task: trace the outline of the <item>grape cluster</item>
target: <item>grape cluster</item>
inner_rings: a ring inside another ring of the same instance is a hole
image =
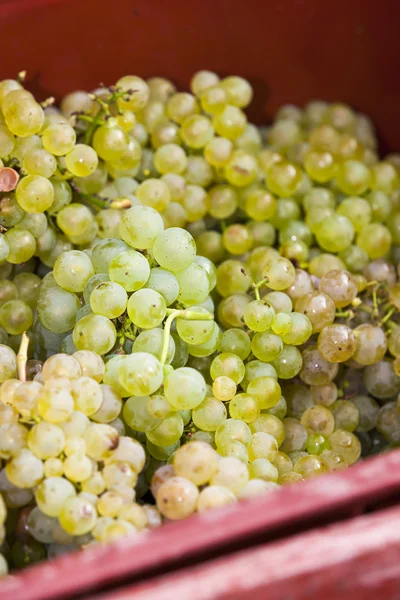
[[[400,439],[400,154],[378,158],[376,135],[369,119],[346,105],[312,101],[303,108],[283,105],[271,126],[263,130],[248,122],[244,110],[252,100],[252,88],[245,79],[201,71],[194,75],[188,92],[179,92],[167,79],[125,76],[109,89],[70,93],[57,109],[50,98],[40,105],[23,86],[22,78],[0,82],[0,554],[0,575],[19,567],[81,547],[107,542],[217,507],[278,489],[282,486],[351,466],[361,458],[398,446]]]

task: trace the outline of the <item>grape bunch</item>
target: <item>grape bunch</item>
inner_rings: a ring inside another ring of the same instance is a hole
[[[340,103],[310,102],[304,107],[282,106],[271,125],[262,129],[248,122],[245,110],[252,98],[252,87],[244,78],[201,71],[192,76],[190,91],[180,92],[168,79],[124,76],[111,87],[68,94],[57,108],[51,98],[38,103],[24,87],[24,74],[0,85],[0,574],[72,550],[135,535],[164,523],[273,491],[283,486],[346,468],[361,459],[400,445],[400,154],[379,158],[374,128],[369,118]]]

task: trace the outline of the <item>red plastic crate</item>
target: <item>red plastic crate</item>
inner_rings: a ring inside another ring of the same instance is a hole
[[[227,555],[237,550],[248,548],[270,541],[284,538],[299,532],[344,519],[350,524],[353,517],[371,510],[378,510],[397,501],[400,496],[400,451],[393,452],[362,462],[347,470],[284,488],[262,497],[192,517],[184,521],[171,523],[137,538],[126,539],[114,544],[78,552],[25,570],[0,582],[0,597],[15,600],[59,600],[108,588],[114,589],[128,581],[151,580],[156,575]],[[324,547],[321,543],[317,552],[324,553]]]
[[[372,598],[383,600],[398,600],[400,596],[399,562],[400,558],[400,507],[354,519],[350,522],[338,524],[295,536],[283,541],[253,548],[194,567],[183,570],[137,585],[129,586],[118,591],[92,596],[87,600],[171,600],[191,598],[197,600],[240,600],[247,598],[254,600],[309,600],[316,597],[325,600],[365,600]]]
[[[120,76],[131,73],[147,77],[157,75],[167,76],[184,88],[196,70],[207,68],[221,73],[247,76],[255,88],[255,97],[249,111],[250,117],[262,124],[283,103],[304,103],[314,98],[348,102],[373,117],[385,145],[393,149],[400,148],[400,121],[397,114],[400,101],[400,79],[398,75],[400,4],[393,0],[302,0],[270,0],[247,2],[240,0],[208,0],[201,2],[174,0],[122,0],[112,3],[101,0],[0,0],[0,37],[3,51],[0,67],[0,77],[15,77],[19,71],[26,68],[31,88],[43,98],[52,95],[59,96],[75,89],[91,89],[102,83],[111,84]]]

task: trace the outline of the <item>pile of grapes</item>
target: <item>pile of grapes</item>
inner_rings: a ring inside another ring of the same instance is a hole
[[[200,71],[191,79],[191,93],[177,91],[170,80],[124,76],[113,87],[68,94],[57,109],[51,97],[40,104],[24,86],[24,77],[0,82],[0,574],[65,552],[134,535],[164,523],[272,491],[282,486],[348,467],[361,458],[398,446],[400,439],[400,307],[400,153],[378,158],[376,137],[370,119],[345,105],[311,102],[302,109],[292,105],[282,106],[270,128],[260,129],[248,122],[244,110],[252,99],[252,88],[243,77],[219,78],[214,72]]]

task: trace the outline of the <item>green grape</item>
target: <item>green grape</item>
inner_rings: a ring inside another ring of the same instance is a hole
[[[0,344],[0,383],[1,383],[16,376],[17,368],[16,355],[14,351],[6,345]]]
[[[369,393],[376,398],[381,399],[390,398],[399,392],[400,388],[400,378],[395,372],[393,363],[389,358],[385,358],[375,364],[367,366],[364,371],[364,383]]]
[[[162,423],[162,419],[155,417],[150,413],[149,408],[150,396],[131,396],[125,403],[123,409],[123,417],[128,426],[137,431],[144,432],[152,431]]]
[[[91,258],[84,252],[73,250],[74,251],[65,252],[56,260],[53,271],[55,279],[58,285],[69,292],[82,292],[84,289],[88,281],[95,273]]]
[[[46,558],[46,551],[45,546],[34,539],[26,540],[16,540],[11,549],[11,557],[13,565],[17,568],[22,568],[39,563]]]
[[[183,432],[184,427],[182,418],[179,412],[175,412],[164,419],[156,428],[151,431],[146,432],[147,439],[156,446],[164,447],[173,445],[180,439]]]
[[[208,200],[206,191],[201,187],[197,185],[187,185],[182,200],[182,206],[185,216],[184,223],[187,221],[191,223],[197,222],[197,221],[205,216],[208,210]]]
[[[311,178],[320,183],[326,182],[332,179],[335,175],[337,167],[335,163],[333,155],[329,152],[325,152],[321,150],[314,149],[310,149],[306,154],[304,158],[304,167],[307,173]]]
[[[249,303],[245,308],[243,317],[246,324],[252,331],[259,332],[263,332],[270,328],[271,325],[275,316],[275,313],[272,307],[263,300],[256,300]]]
[[[24,90],[16,90],[7,94],[7,103],[3,102],[2,109],[5,121],[8,128],[13,134],[23,138],[30,136],[39,132],[44,122],[44,113],[42,107],[34,101],[32,96]],[[21,92],[24,93],[25,97],[20,96]],[[28,98],[26,94],[29,94]]]
[[[356,340],[353,331],[346,325],[334,324],[324,328],[320,333],[318,339],[318,348],[324,358],[329,362],[343,362],[352,357],[356,349]]]
[[[291,313],[293,307],[291,298],[286,293],[277,291],[267,293],[264,298],[272,307],[277,314],[282,312],[287,314]]]
[[[302,174],[299,168],[295,164],[288,162],[282,160],[271,165],[266,174],[266,182],[269,189],[272,193],[282,197],[289,197],[295,194],[301,182]]]
[[[309,346],[304,349],[302,354],[303,360],[302,370],[300,372],[300,378],[306,383],[310,385],[327,385],[336,377],[338,370],[338,365],[330,363],[323,357],[316,346]]]
[[[132,353],[143,352],[152,354],[159,360],[161,359],[162,347],[163,347],[164,333],[163,329],[159,328],[143,330],[136,338],[132,347]],[[167,353],[166,364],[170,364],[174,358],[175,352],[175,344],[173,336],[169,336],[168,349]]]
[[[4,263],[7,259],[10,251],[9,246],[6,239],[3,234],[0,234],[0,264]]]
[[[118,105],[121,110],[129,110],[136,112],[143,109],[147,104],[150,94],[149,87],[145,81],[139,77],[130,75],[128,75],[121,78],[117,81],[116,86],[119,90],[127,91],[127,95],[118,98]]]
[[[285,313],[281,312],[276,314],[275,315],[273,321],[271,325],[271,330],[277,335],[281,337],[286,334],[290,332],[292,327],[292,321],[291,316]]]
[[[68,292],[57,286],[51,287],[44,289],[42,283],[42,290],[40,294],[37,306],[38,316],[41,323],[46,329],[55,333],[64,333],[70,331],[74,326],[77,313],[81,306],[78,298],[75,294]]]
[[[42,213],[25,213],[24,217],[16,224],[16,228],[28,231],[32,234],[34,238],[38,238],[42,236],[45,232],[48,225],[46,215]]]
[[[226,260],[219,265],[217,269],[217,278],[216,287],[218,292],[221,296],[226,297],[236,293],[246,293],[249,289],[252,283],[251,274],[246,266],[240,260]]]
[[[243,187],[249,185],[255,181],[258,173],[258,167],[256,159],[253,155],[242,150],[234,150],[229,160],[224,168],[224,176],[230,184],[239,187]]]
[[[324,253],[314,257],[310,262],[308,267],[309,273],[318,277],[321,278],[327,273],[332,270],[345,270],[345,265],[343,261],[338,257],[332,254],[324,254]]]
[[[57,156],[62,156],[68,153],[74,147],[76,140],[76,135],[72,126],[66,123],[59,122],[49,126],[43,132],[42,140],[44,148],[50,153]]]
[[[122,253],[130,249],[122,240],[115,238],[104,238],[95,245],[92,251],[91,257],[96,273],[108,273],[112,260],[117,257]]]
[[[229,413],[232,418],[242,420],[247,423],[253,422],[257,419],[260,414],[260,406],[258,400],[254,397],[247,393],[240,393],[235,395],[229,403]]]
[[[368,266],[369,260],[368,254],[361,248],[357,245],[351,245],[351,246],[344,251],[345,252],[340,253],[340,257],[344,262],[346,266],[351,272],[356,273],[362,273],[367,266]]]
[[[264,267],[262,276],[265,278],[268,287],[275,291],[279,291],[291,286],[294,281],[296,273],[295,274],[295,269],[290,261],[282,257],[276,260],[272,260]]]
[[[41,148],[32,148],[25,153],[23,160],[22,165],[29,175],[38,175],[49,179],[56,172],[57,166],[57,162],[54,156],[46,150]]]
[[[140,184],[136,191],[136,195],[142,205],[151,207],[159,212],[164,211],[170,201],[170,194],[169,189],[165,182],[159,179],[150,178]]]
[[[230,104],[226,104],[214,115],[212,124],[217,134],[230,140],[234,140],[240,137],[245,132],[247,121],[246,117],[242,110],[238,107]],[[206,104],[207,100],[205,100]]]
[[[67,237],[84,234],[90,227],[93,222],[94,218],[90,210],[82,204],[76,203],[71,203],[61,209],[58,213],[56,219],[57,225]]]
[[[210,291],[210,280],[207,271],[200,265],[193,262],[186,267],[174,273],[178,282],[179,288],[178,300],[183,304],[187,306],[191,306],[203,302],[207,297]]]
[[[235,354],[229,353],[221,353],[212,362],[210,368],[210,374],[213,380],[221,376],[226,376],[232,379],[237,385],[243,380],[245,373],[245,367],[241,358]]]
[[[361,247],[367,254],[369,258],[373,260],[384,257],[390,250],[392,242],[392,235],[387,227],[379,223],[371,223],[364,227],[363,228],[358,235],[356,241],[357,245]]]
[[[207,357],[212,355],[219,348],[222,336],[221,330],[216,322],[211,322],[213,327],[210,339],[205,342],[201,344],[188,344],[187,347],[189,354],[194,357]],[[204,323],[204,321],[201,322]]]
[[[96,216],[96,221],[98,225],[98,237],[103,238],[108,238],[112,237],[115,238],[119,236],[119,227],[122,216],[122,211],[115,209],[109,209],[99,210]]]
[[[163,379],[163,369],[161,364],[158,359],[153,354],[146,352],[135,352],[126,358],[120,365],[120,373],[119,377],[122,385],[129,393],[138,396],[145,396],[156,392],[162,383]]]
[[[290,379],[296,376],[300,372],[302,365],[302,359],[301,354],[298,349],[294,346],[284,344],[283,349],[280,355],[273,362],[272,360],[272,365],[276,371],[279,378],[284,379]]]
[[[184,142],[189,148],[202,148],[214,137],[214,129],[209,119],[203,115],[191,115],[183,121],[181,129],[181,135]]]
[[[145,256],[135,250],[129,249],[130,250],[120,251],[114,257],[109,264],[108,271],[111,280],[124,288],[127,292],[135,291],[143,287],[149,278],[150,272],[150,266],[148,261]]]
[[[15,146],[15,138],[11,131],[4,125],[0,124],[0,158],[7,158],[12,152]]]
[[[220,219],[224,219],[234,214],[238,206],[238,195],[236,191],[232,186],[226,185],[216,185],[211,188],[208,193],[208,197],[207,201],[209,214],[215,218]]]
[[[367,193],[366,199],[370,205],[371,211],[371,220],[375,222],[385,222],[390,215],[392,210],[392,206],[391,201],[388,195],[381,191],[377,190],[375,191],[371,191],[368,195]]]
[[[75,182],[81,192],[89,194],[95,194],[101,192],[105,185],[107,181],[108,175],[107,169],[103,163],[99,163],[95,171],[90,175],[86,177],[82,178],[80,177],[75,180]]]
[[[153,290],[145,288],[135,292],[129,297],[127,308],[128,315],[133,324],[143,329],[150,329],[158,326],[163,320],[166,314],[166,304],[164,298],[157,292]]]
[[[259,403],[260,409],[264,410],[271,408],[277,404],[281,397],[281,389],[276,379],[270,376],[259,376],[250,381],[247,387],[247,393],[256,398]]]
[[[380,408],[378,403],[372,398],[368,396],[362,395],[358,395],[352,398],[352,402],[358,409],[359,418],[357,428],[357,432],[367,432],[373,430],[377,425],[378,417]]]
[[[178,318],[176,323],[177,331],[182,340],[189,344],[196,345],[204,344],[206,342],[212,337],[214,330],[214,321],[188,320]],[[195,306],[191,308],[194,312],[202,314],[207,314],[207,310],[203,308]]]
[[[362,365],[370,365],[378,363],[385,356],[388,346],[386,334],[383,328],[367,323],[355,327],[354,332],[356,343],[356,348],[352,358],[358,363]]]
[[[123,314],[127,305],[127,294],[124,288],[120,285],[111,281],[100,283],[94,288],[90,295],[90,305],[94,313],[102,315],[110,319],[117,318]]]
[[[283,342],[288,345],[300,345],[306,342],[312,334],[312,325],[310,321],[306,315],[296,312],[290,313],[291,323],[291,327],[290,331],[282,336]]]
[[[253,245],[253,241],[249,230],[246,226],[239,224],[234,224],[226,228],[223,234],[222,238],[225,249],[231,254],[236,255],[240,255],[249,251]]]
[[[345,216],[337,214],[331,216],[325,217],[320,223],[316,232],[316,237],[319,245],[325,250],[332,252],[342,252],[350,246],[354,237],[354,228],[352,222]]]
[[[205,70],[200,70],[195,73],[190,82],[190,88],[194,95],[200,95],[204,90],[208,89],[212,86],[216,85],[220,80],[217,74],[213,72]]]
[[[353,464],[359,459],[361,452],[361,445],[357,437],[352,433],[338,429],[329,436],[329,440],[332,446],[332,450],[338,453],[341,457],[345,459],[349,465]]]
[[[208,163],[214,167],[219,168],[224,167],[228,162],[232,154],[233,146],[232,141],[224,137],[213,137],[206,145],[204,149],[204,155]],[[211,95],[216,101],[218,96],[224,98],[224,93],[220,94],[221,90],[217,88],[208,90],[206,94],[202,94],[202,106],[206,101],[206,95],[210,98]]]
[[[87,305],[90,301],[90,296],[95,287],[101,283],[110,281],[108,275],[104,273],[98,273],[90,277],[83,291],[83,299]]]
[[[372,190],[378,190],[390,195],[399,186],[399,176],[396,168],[388,162],[382,162],[375,164],[371,167],[371,179],[370,186]]]
[[[182,367],[168,374],[164,382],[164,393],[171,406],[177,410],[188,409],[193,409],[202,403],[206,394],[206,385],[203,377],[200,373],[193,369],[188,367]]]
[[[78,350],[92,350],[102,356],[110,351],[116,342],[116,332],[114,324],[107,318],[101,315],[91,314],[81,319],[75,326],[73,332],[73,341]]]
[[[171,228],[159,234],[155,240],[153,250],[155,258],[161,267],[174,272],[180,271],[190,265],[193,261],[196,254],[196,245],[191,235],[185,230],[178,228]]]
[[[76,536],[85,534],[91,531],[96,524],[97,518],[96,508],[87,500],[85,498],[78,495],[67,499],[64,503],[58,517],[60,525],[68,534]]]
[[[92,143],[94,150],[100,158],[106,161],[117,161],[122,157],[128,148],[129,138],[127,134],[123,130],[111,123],[110,125],[106,124],[97,128],[94,134]]]
[[[351,196],[354,195],[361,195],[370,187],[371,179],[371,175],[370,171],[366,165],[359,161],[353,160],[346,160],[339,167],[336,176],[336,181],[338,186],[341,191]]]
[[[156,291],[164,297],[167,306],[173,304],[178,297],[179,291],[179,285],[176,277],[173,273],[161,268],[152,268],[150,271],[150,275],[146,283],[146,287]]]
[[[33,320],[33,315],[31,307],[21,300],[10,300],[2,305],[0,308],[0,325],[6,330],[8,334],[15,335],[21,334],[32,326]]]
[[[155,153],[154,158],[154,162],[157,169],[161,174],[173,173],[176,174],[182,174],[186,170],[187,164],[187,157],[183,148],[177,144],[173,143],[168,143],[159,147]],[[148,205],[148,202],[145,202],[138,196],[142,203]],[[150,205],[154,208],[158,208],[152,204]],[[197,117],[201,119],[205,117]],[[196,118],[195,116],[190,118]]]
[[[365,199],[357,197],[346,198],[338,207],[337,213],[347,217],[352,223],[356,232],[361,231],[371,220],[371,208],[369,203]]]
[[[17,286],[15,283],[6,279],[2,279],[4,280],[0,280],[0,306],[1,306],[10,300],[14,300],[19,298],[19,294]]]
[[[191,94],[187,93],[175,93],[166,101],[166,113],[169,118],[181,125],[186,118],[199,112],[199,109],[196,98]]]
[[[7,259],[11,264],[18,264],[26,262],[34,255],[36,248],[36,241],[32,234],[26,230],[13,228],[7,231],[4,236],[9,248],[9,253]]]
[[[67,169],[76,177],[87,177],[91,175],[96,171],[98,164],[98,158],[94,149],[87,145],[83,144],[77,144],[67,152],[65,159]]]
[[[234,354],[244,361],[249,356],[251,349],[251,341],[247,333],[240,329],[231,328],[223,332],[221,341],[219,349],[221,353],[229,353]]]
[[[3,227],[7,228],[11,227],[19,222],[23,218],[24,214],[23,210],[16,201],[14,192],[9,194],[3,195],[2,200],[0,206],[0,223]]]
[[[252,352],[256,358],[264,362],[270,362],[278,358],[282,352],[283,348],[283,343],[281,338],[274,334],[267,332],[255,333],[251,343],[251,348]]]
[[[164,226],[162,218],[157,211],[147,206],[134,206],[125,212],[121,220],[119,231],[122,239],[130,246],[134,248],[145,249],[152,248],[156,238],[160,236],[164,230]]]

